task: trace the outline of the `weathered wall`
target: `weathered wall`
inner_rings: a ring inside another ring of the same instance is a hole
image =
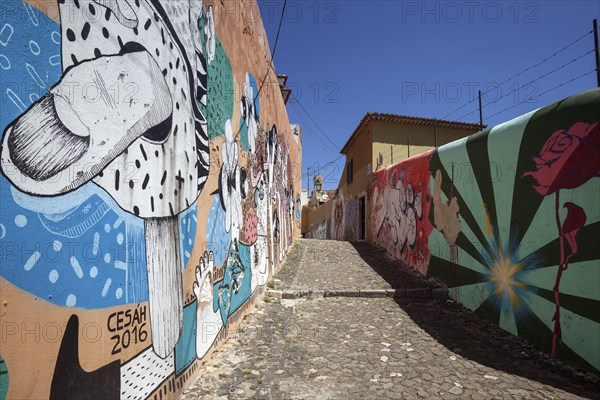
[[[331,199],[317,208],[304,207],[303,224],[305,236],[322,239],[348,240],[353,241],[358,239],[358,197],[363,196],[368,197],[371,177],[371,160],[372,134],[368,131],[358,136],[355,143],[349,148],[345,158],[346,163],[343,167],[343,171],[338,184],[338,195],[336,199]],[[347,163],[353,159],[353,180],[349,185],[347,181]],[[315,236],[314,232],[318,227],[318,232],[328,232],[325,236],[319,234]],[[367,239],[370,236],[370,227],[367,223],[366,230]],[[366,219],[371,208],[367,207]]]
[[[122,0],[115,2],[96,0],[4,0],[0,23],[1,110],[0,251],[1,342],[0,347],[0,399],[45,398],[174,398],[202,372],[201,364],[260,296],[269,277],[277,270],[300,228],[299,179],[295,179],[302,159],[299,138],[291,132],[287,114],[270,62],[269,48],[256,1],[146,0]],[[259,87],[266,73],[270,75],[259,94]]]
[[[374,170],[380,169],[408,158],[408,147],[410,147],[410,154],[414,156],[432,149],[436,146],[440,146],[446,144],[475,132],[462,129],[454,129],[440,126],[436,127],[434,136],[434,128],[429,126],[409,125],[407,124],[403,125],[391,122],[379,121],[374,121],[370,124],[373,135],[372,165]],[[383,164],[379,165],[378,160],[380,152],[383,156]]]
[[[306,206],[303,208],[304,214],[303,224],[306,223],[305,229],[305,237],[317,239],[331,239],[332,237],[331,231],[332,207],[334,200],[331,199],[317,208],[310,208]]]
[[[426,274],[440,279],[448,285],[451,296],[470,309],[554,355],[590,371],[600,371],[600,249],[597,244],[600,232],[600,90],[596,89],[550,105],[495,127],[392,166],[375,174],[371,218],[376,242],[385,247],[389,253]]]

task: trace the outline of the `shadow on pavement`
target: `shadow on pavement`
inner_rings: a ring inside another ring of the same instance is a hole
[[[597,377],[587,374],[551,357],[502,329],[497,325],[479,316],[450,299],[419,299],[397,298],[396,302],[422,330],[450,350],[460,356],[486,366],[561,389],[579,396],[600,399],[600,385]],[[417,279],[426,280],[424,276],[404,265],[387,257],[385,251],[367,242],[351,243],[365,262],[393,287],[400,287],[402,279],[415,279],[413,272],[419,275]],[[430,279],[427,284],[432,284]]]

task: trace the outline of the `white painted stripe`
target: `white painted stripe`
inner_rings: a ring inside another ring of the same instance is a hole
[[[83,272],[81,267],[76,257],[72,256],[70,259],[70,263],[74,271],[78,278],[82,278],[83,276]]]
[[[39,259],[41,255],[42,254],[38,251],[37,251],[33,253],[24,265],[24,269],[27,271],[31,270],[35,264],[36,264]]]
[[[114,229],[116,229],[120,226],[123,221],[123,219],[119,217],[115,222],[113,226]]]
[[[19,97],[13,90],[9,88],[6,92],[8,97],[13,103],[21,112],[25,110],[27,107]]]
[[[99,243],[100,237],[98,232],[96,232],[94,233],[93,246],[93,254],[94,256],[98,254],[99,248]]]
[[[118,260],[114,262],[114,266],[115,268],[127,271],[127,263],[119,260]]]
[[[107,279],[104,285],[102,292],[102,297],[106,297],[107,294],[112,282],[111,278],[107,278]]]

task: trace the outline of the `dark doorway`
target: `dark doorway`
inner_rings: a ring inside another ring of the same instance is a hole
[[[359,223],[358,230],[358,240],[366,240],[366,207],[365,196],[363,196],[358,198],[358,225]]]

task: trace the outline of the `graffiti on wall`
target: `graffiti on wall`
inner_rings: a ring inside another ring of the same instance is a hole
[[[299,191],[291,177],[291,163],[299,161],[299,146],[288,129],[277,129],[283,120],[272,113],[284,103],[270,92],[266,98],[277,100],[262,106],[252,72],[233,73],[241,67],[247,71],[256,68],[246,55],[237,55],[233,65],[217,33],[218,21],[212,5],[198,1],[126,0],[117,2],[98,0],[59,0],[59,21],[54,21],[25,1],[9,0],[14,12],[2,14],[0,26],[2,81],[1,150],[0,201],[0,243],[2,247],[1,285],[9,303],[28,304],[29,299],[43,300],[28,307],[52,321],[65,321],[55,346],[37,347],[35,358],[12,341],[0,357],[1,398],[30,397],[18,391],[33,387],[37,397],[80,398],[102,389],[105,398],[141,398],[180,393],[204,357],[226,334],[227,326],[241,314],[254,294],[278,267],[295,236],[295,194]],[[97,341],[91,341],[84,335],[92,320],[99,330]],[[30,314],[16,312],[6,314],[36,325]],[[242,93],[233,92],[236,81],[244,84]],[[38,384],[43,378],[51,385]]]
[[[320,222],[316,227],[312,227],[311,231],[307,233],[308,238],[324,240],[329,239],[329,228],[330,220],[328,219]]]
[[[376,174],[376,183],[373,188],[373,221],[376,241],[407,264],[443,281],[448,285],[451,296],[473,311],[493,321],[509,332],[522,337],[551,354],[591,371],[600,371],[600,297],[597,238],[600,233],[600,203],[597,196],[600,191],[600,125],[598,114],[600,107],[600,90],[596,89],[571,97],[485,131],[441,147],[429,153],[406,160]],[[429,221],[433,229],[425,228],[422,233],[430,252],[430,260],[424,264],[402,253],[414,239],[418,243],[421,234],[404,233],[401,220],[409,214],[410,198],[415,215],[408,217],[408,221]],[[414,179],[407,183],[401,171],[416,162],[426,174],[420,174],[422,212],[419,220]],[[413,195],[407,189],[410,182]]]
[[[331,219],[330,230],[331,228],[330,238],[334,240],[344,240],[345,221],[344,219],[345,215],[344,208],[344,198],[343,191],[340,189],[337,190],[336,195],[332,200],[331,211],[332,212]]]
[[[428,237],[432,227],[428,218],[431,200],[429,184],[428,154],[415,157],[400,165],[396,164],[377,173],[373,185],[372,227],[377,243],[386,248],[393,256],[426,273],[430,255],[428,241]]]

